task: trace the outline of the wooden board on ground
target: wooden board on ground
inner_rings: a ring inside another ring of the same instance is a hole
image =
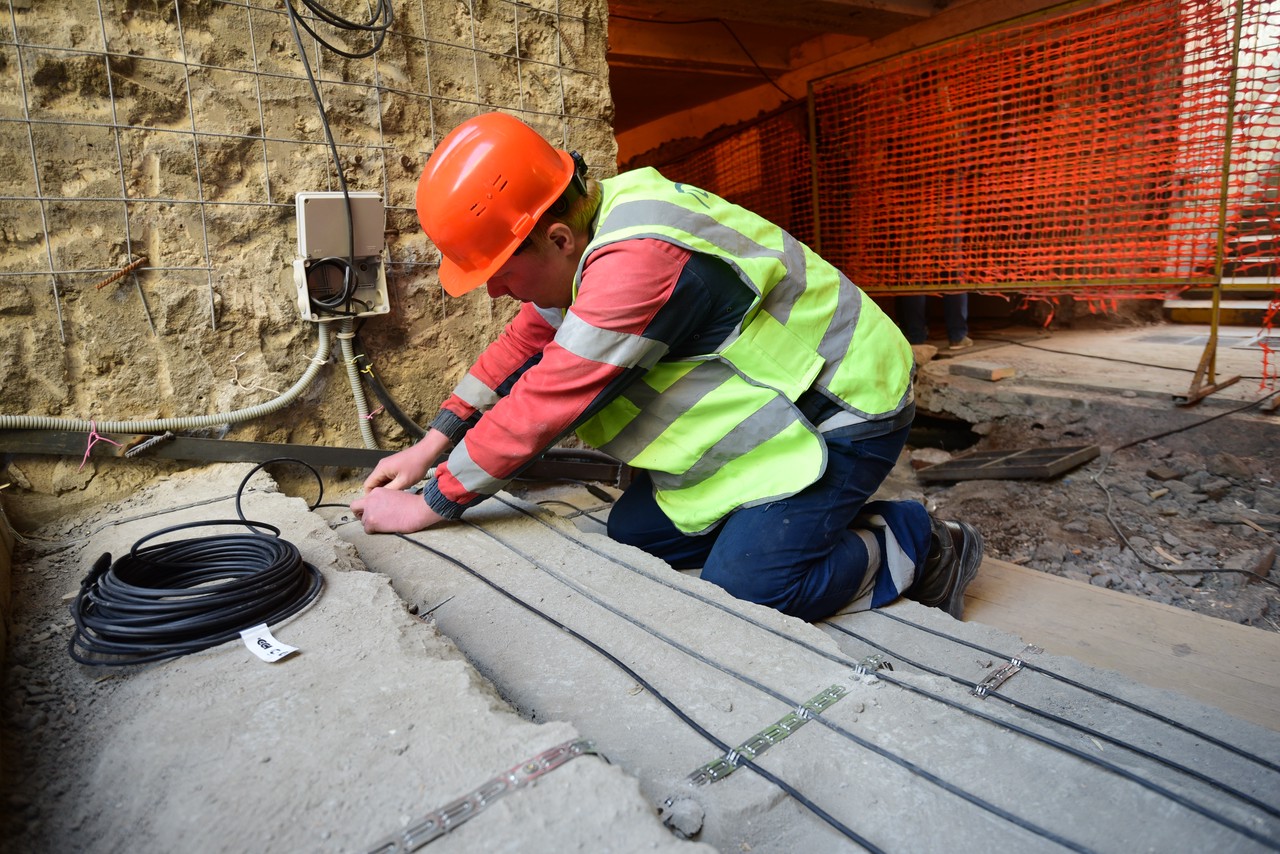
[[[1280,634],[1234,623],[988,558],[966,592],[965,620],[979,622],[1015,633],[1052,654],[1068,656],[1091,665],[1116,671],[1144,684],[1177,692],[1222,709],[1235,717],[1280,731]]]

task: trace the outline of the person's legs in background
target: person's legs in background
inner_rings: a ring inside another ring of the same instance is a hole
[[[968,293],[948,293],[943,295],[943,309],[947,335],[951,350],[962,349],[973,346],[973,341],[968,335]]]
[[[895,297],[895,316],[897,324],[909,343],[914,345],[926,343],[928,336],[927,313],[927,296],[922,295],[905,295]]]

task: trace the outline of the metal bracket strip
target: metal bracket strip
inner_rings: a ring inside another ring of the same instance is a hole
[[[581,755],[596,752],[593,742],[583,739],[563,743],[547,750],[495,777],[469,793],[426,815],[412,825],[380,841],[368,850],[368,854],[399,854],[416,850],[442,836],[476,815],[505,795],[528,784],[539,777]]]
[[[1025,663],[1023,659],[1026,655],[1042,653],[1042,649],[1028,643],[1018,656],[1012,657],[1003,665],[971,689],[970,694],[984,699],[992,692],[1000,687],[1006,681],[1022,669]]]
[[[833,685],[799,706],[775,723],[767,727],[734,749],[697,769],[687,777],[687,782],[695,787],[716,782],[732,774],[744,760],[753,760],[797,730],[816,715],[828,708],[848,693],[848,689],[840,685]]]
[[[991,692],[995,690],[1016,673],[1022,669],[1023,661],[1015,657],[1011,659],[998,669],[986,677],[982,682],[977,684],[970,692],[973,696],[985,699]]]

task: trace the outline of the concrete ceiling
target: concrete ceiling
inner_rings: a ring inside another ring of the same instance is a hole
[[[947,9],[965,4],[966,0],[700,0],[611,0],[608,57],[615,108],[615,131],[619,133],[769,82],[775,84],[787,73],[811,64],[816,56],[850,50],[922,22]],[[805,90],[792,81],[781,87],[792,98],[805,97]]]

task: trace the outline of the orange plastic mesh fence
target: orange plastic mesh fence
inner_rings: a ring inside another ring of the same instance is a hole
[[[1250,286],[1277,281],[1280,276],[1280,3],[1247,0],[1242,18],[1240,57],[1237,70],[1231,163],[1227,196],[1228,208],[1223,261],[1224,282]]]
[[[776,220],[875,293],[923,289],[1012,290],[1100,299],[1158,295],[1214,280],[1225,212],[1224,272],[1228,281],[1273,280],[1280,229],[1280,49],[1280,3],[1244,0],[1236,87],[1232,81],[1236,3],[1205,0],[1123,0],[1060,17],[975,34],[814,82],[811,93],[817,136],[817,220],[821,239],[813,240],[812,190],[803,186],[811,168],[807,124],[785,112],[659,168],[670,178],[699,185]],[[1224,152],[1231,129],[1231,167],[1224,194]]]
[[[1028,283],[1143,288],[1211,275],[1216,251],[1230,59],[1230,19],[1215,3],[1163,1],[1120,3],[1044,22],[987,32],[820,81],[812,89],[818,125],[818,172],[822,252],[866,288],[887,289],[903,285]]]
[[[803,242],[813,243],[813,207],[807,110],[804,104],[797,104],[683,156],[657,165],[667,178],[702,188],[749,209],[782,226]]]

